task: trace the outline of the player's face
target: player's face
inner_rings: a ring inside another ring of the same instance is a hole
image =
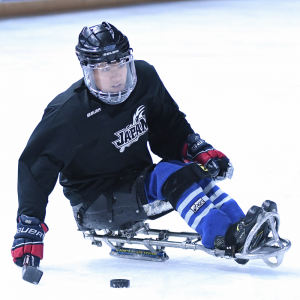
[[[108,93],[116,93],[125,89],[126,82],[127,76],[127,64],[117,63],[113,64],[110,64],[102,67],[102,66],[94,70],[95,83],[98,89],[103,92]]]

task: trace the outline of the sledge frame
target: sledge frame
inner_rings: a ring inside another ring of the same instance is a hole
[[[150,229],[149,224],[142,222],[136,223],[132,228],[115,232],[106,229],[103,235],[96,233],[95,230],[83,232],[84,238],[92,240],[92,244],[101,247],[103,242],[107,244],[112,250],[111,255],[118,257],[136,259],[158,261],[166,261],[168,258],[164,250],[167,247],[184,249],[199,250],[203,251],[212,256],[230,259],[247,259],[245,260],[261,259],[271,268],[277,267],[282,263],[284,255],[291,247],[291,242],[287,239],[279,237],[278,231],[280,224],[280,218],[277,212],[264,212],[261,218],[250,232],[247,238],[243,249],[241,253],[237,253],[233,256],[228,254],[225,250],[213,249],[208,249],[201,244],[201,237],[198,233],[188,232],[173,232],[166,230]],[[266,221],[271,229],[272,237],[268,237],[267,241],[254,249],[249,250],[251,242],[259,229]],[[143,246],[153,254],[153,257],[146,257],[142,255],[121,255],[122,249],[140,250],[141,249],[124,248],[124,244],[134,244]],[[158,236],[158,238],[136,238],[137,234],[142,234],[152,236]],[[184,238],[182,242],[168,240],[173,237]],[[268,259],[276,257],[277,262],[272,262]]]

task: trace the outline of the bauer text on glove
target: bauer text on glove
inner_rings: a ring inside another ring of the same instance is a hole
[[[45,234],[48,230],[47,225],[38,219],[34,217],[30,217],[25,215],[21,215],[18,219],[17,230],[11,251],[12,256],[14,261],[18,266],[23,267],[24,256],[29,255],[30,257],[31,265],[37,267],[38,267],[41,259],[43,259],[43,241]]]

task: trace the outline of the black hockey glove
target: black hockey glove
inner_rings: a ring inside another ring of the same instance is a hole
[[[48,230],[47,225],[38,219],[34,217],[29,217],[25,215],[21,215],[18,220],[17,228],[17,232],[14,237],[15,239],[11,251],[14,263],[21,267],[23,266],[25,256],[29,255],[30,259],[30,266],[38,267],[41,259],[43,259],[43,241],[45,234]]]
[[[183,160],[185,163],[192,162],[197,162],[207,168],[211,175],[214,180],[223,180],[227,178],[231,179],[233,174],[234,169],[229,159],[221,152],[213,148],[212,145],[208,144],[205,140],[201,139],[199,134],[192,134],[188,136],[187,141],[183,146],[182,155]]]

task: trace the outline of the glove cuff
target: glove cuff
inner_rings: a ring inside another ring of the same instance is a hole
[[[43,241],[45,234],[48,230],[48,228],[46,224],[41,222],[38,218],[26,216],[27,215],[22,215],[18,218],[19,222],[17,225],[17,231],[15,236],[14,237],[15,239],[22,238],[27,239],[31,239],[37,241]]]

